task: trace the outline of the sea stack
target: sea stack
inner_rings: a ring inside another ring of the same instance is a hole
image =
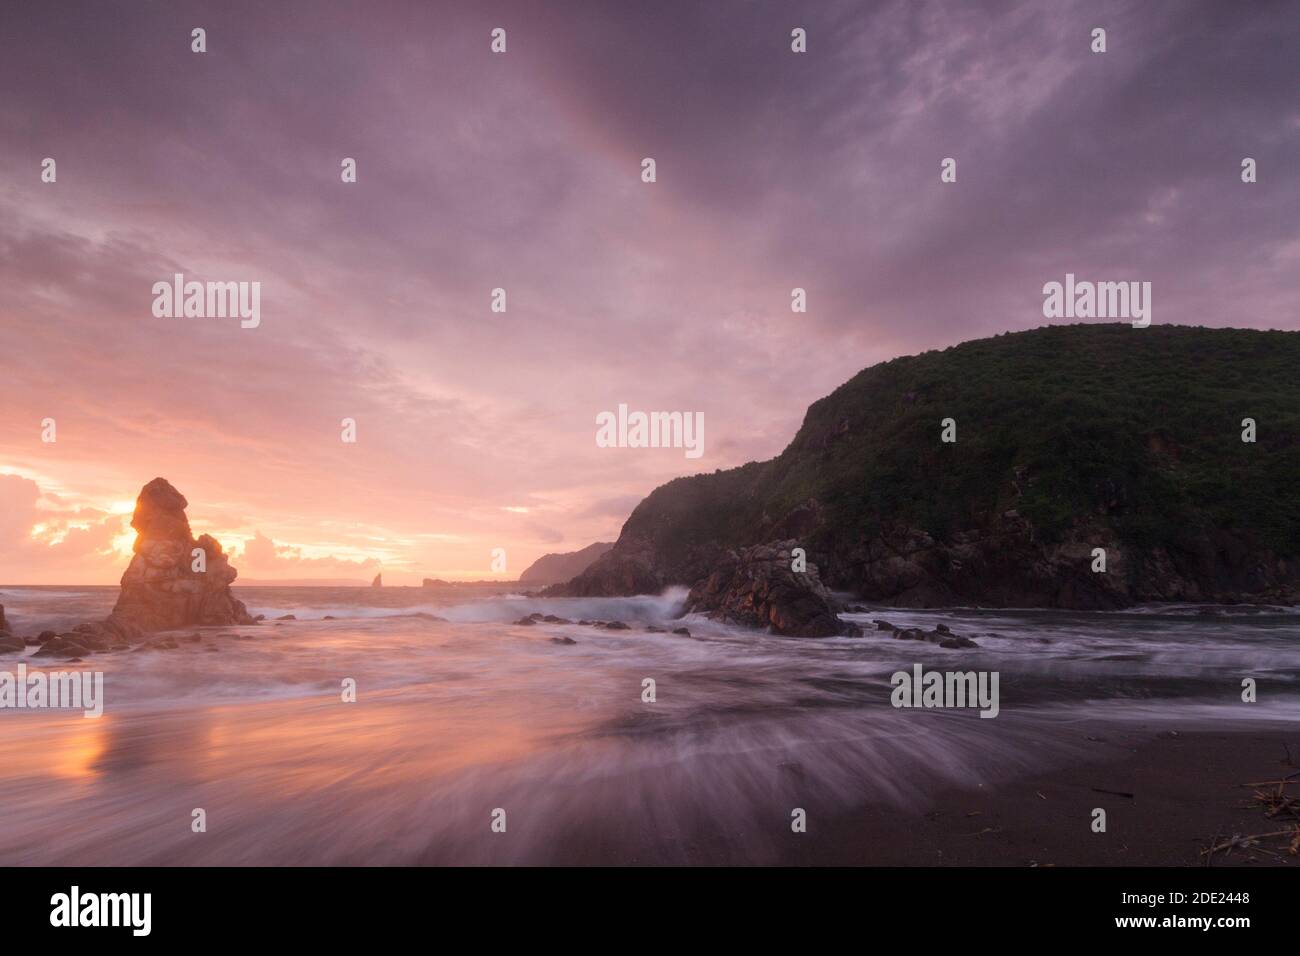
[[[185,512],[188,502],[170,483],[160,476],[144,486],[137,499],[131,525],[138,533],[131,562],[121,580],[121,593],[108,622],[131,625],[147,632],[199,625],[254,624],[243,603],[234,598],[229,587],[237,575],[217,540],[206,534],[193,539]],[[201,562],[195,549],[203,551]]]
[[[377,588],[382,587],[382,574],[377,574],[374,578],[372,582],[371,587]]]

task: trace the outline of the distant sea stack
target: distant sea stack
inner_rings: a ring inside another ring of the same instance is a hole
[[[614,547],[614,543],[597,542],[575,552],[545,554],[523,571],[519,579],[521,584],[543,585],[568,581],[580,574],[599,558]]]
[[[792,443],[774,460],[674,480],[654,490],[631,514],[613,548],[572,581],[546,590],[554,595],[610,595],[655,592],[670,584],[693,587],[693,607],[733,616],[743,602],[745,548],[801,546],[826,585],[883,604],[922,607],[962,605],[1108,609],[1159,601],[1296,603],[1300,591],[1300,333],[1153,325],[1089,324],[1051,327],[999,336],[874,365],[810,407]],[[815,589],[798,596],[804,609],[817,602]]]
[[[188,503],[183,495],[163,478],[156,478],[141,489],[130,525],[138,532],[133,557],[121,580],[121,593],[107,623],[149,632],[198,625],[253,624],[243,603],[234,598],[229,587],[237,575],[217,540],[206,534],[193,539],[185,512]],[[197,563],[196,549],[202,550],[202,563]]]
[[[371,587],[376,588],[382,587],[382,575],[377,573],[371,583]]]

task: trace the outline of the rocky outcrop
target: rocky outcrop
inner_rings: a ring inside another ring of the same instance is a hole
[[[92,654],[136,649],[174,649],[180,646],[172,637],[151,638],[149,633],[199,625],[254,625],[243,604],[234,598],[229,587],[237,575],[217,540],[205,534],[193,539],[185,513],[186,499],[163,478],[154,479],[140,491],[131,525],[137,532],[133,558],[122,578],[119,599],[108,619],[81,623],[62,634],[47,630],[25,640],[12,634],[0,605],[0,653],[22,653],[27,645],[37,645],[34,657],[76,661]],[[189,643],[202,639],[196,632],[185,638]]]
[[[237,576],[219,542],[208,534],[193,538],[185,511],[188,504],[184,496],[163,478],[156,478],[141,489],[130,525],[138,532],[132,560],[121,580],[121,592],[111,616],[101,627],[122,634],[157,631],[197,625],[254,624],[243,603],[233,597],[230,586]]]
[[[376,587],[374,588],[382,587],[382,575],[377,573],[371,583],[371,587]]]
[[[597,542],[578,551],[563,553],[550,553],[541,557],[521,573],[519,580],[521,584],[543,585],[566,582],[582,573],[595,561],[614,547],[612,542]]]
[[[792,570],[794,539],[728,552],[711,574],[692,588],[685,607],[686,612],[704,612],[713,618],[740,625],[767,628],[778,634],[799,637],[820,637],[857,634],[861,631],[853,624],[842,621],[836,616],[832,594],[821,582],[815,565],[807,564],[805,570]]]

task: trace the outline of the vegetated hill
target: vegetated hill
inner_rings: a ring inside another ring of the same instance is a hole
[[[608,594],[647,592],[704,579],[730,549],[793,538],[806,549],[825,583],[874,601],[915,606],[947,605],[1117,607],[1140,601],[1296,600],[1300,575],[1300,332],[1091,324],[1049,327],[997,336],[872,366],[811,406],[792,443],[774,460],[668,482],[651,493],[630,515],[613,550],[555,593]],[[942,420],[956,421],[956,442],[941,442]],[[1257,442],[1242,441],[1245,418],[1256,421]],[[1094,548],[1105,548],[1106,572],[1093,572]]]
[[[519,580],[521,584],[548,584],[567,581],[586,570],[594,561],[614,547],[614,542],[596,542],[576,552],[558,553],[549,553],[541,557],[522,572]]]

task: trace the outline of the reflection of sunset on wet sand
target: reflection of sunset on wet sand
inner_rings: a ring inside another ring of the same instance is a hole
[[[415,686],[370,695],[363,706],[313,700],[217,706],[182,712],[135,713],[96,720],[28,714],[20,731],[0,741],[0,793],[5,795],[6,815],[0,826],[0,858],[9,858],[22,844],[84,844],[78,862],[123,862],[119,859],[87,859],[84,854],[139,826],[158,827],[160,815],[175,816],[174,827],[162,826],[146,845],[126,851],[151,855],[166,850],[172,863],[209,857],[212,848],[189,833],[191,807],[204,807],[209,814],[237,812],[245,829],[275,843],[275,831],[249,821],[290,805],[321,824],[324,818],[370,817],[389,795],[437,789],[451,777],[529,756],[545,734],[573,732],[579,725],[541,727],[519,708],[440,702]]]

